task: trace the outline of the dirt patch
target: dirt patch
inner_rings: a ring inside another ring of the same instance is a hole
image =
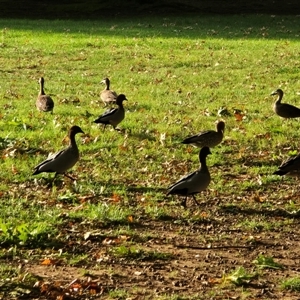
[[[282,207],[275,210],[265,208],[252,202],[251,206],[234,204],[223,206],[214,198],[201,208],[192,205],[189,218],[179,216],[187,212],[178,207],[174,208],[174,215],[164,216],[159,220],[152,220],[144,217],[126,226],[130,234],[112,235],[112,229],[123,228],[125,226],[115,224],[108,227],[97,224],[85,224],[75,228],[82,228],[80,233],[74,230],[74,222],[66,221],[62,229],[62,236],[68,234],[68,241],[61,250],[46,251],[37,255],[38,259],[30,259],[22,266],[26,272],[39,277],[29,295],[36,299],[168,299],[175,295],[187,299],[299,299],[299,293],[281,288],[282,281],[288,278],[300,276],[300,256],[299,217],[297,213],[289,213]],[[242,266],[249,273],[257,275],[238,286],[225,279],[235,270]],[[274,269],[269,268],[258,270],[253,261],[260,255],[271,257],[284,268]],[[86,256],[82,260],[72,265],[65,263],[63,252]],[[43,258],[54,256],[57,258],[48,264],[41,265]],[[84,238],[84,232],[95,230],[90,236]],[[247,228],[247,220],[255,222]],[[122,253],[124,249],[132,249],[128,252]],[[63,254],[57,257],[59,251]]]

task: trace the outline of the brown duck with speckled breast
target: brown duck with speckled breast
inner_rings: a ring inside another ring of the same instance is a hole
[[[109,78],[105,78],[99,83],[104,83],[106,86],[104,90],[100,93],[100,97],[103,102],[105,105],[110,104],[116,103],[117,96],[118,96],[116,92],[112,90],[110,90],[110,82]]]
[[[44,112],[51,112],[52,115],[54,107],[54,102],[50,96],[45,94],[44,89],[44,78],[42,77],[39,79],[40,89],[36,102],[36,106],[39,111]]]

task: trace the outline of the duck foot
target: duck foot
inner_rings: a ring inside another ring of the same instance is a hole
[[[181,203],[181,206],[184,206],[182,207],[186,209],[187,207],[187,202],[186,204],[187,200],[187,196]]]

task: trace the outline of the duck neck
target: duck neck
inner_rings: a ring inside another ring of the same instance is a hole
[[[203,169],[207,169],[206,158],[207,157],[200,157],[199,161],[200,159],[200,162],[202,171]]]
[[[281,104],[281,101],[283,97],[283,94],[281,93],[277,95],[279,96],[278,97],[276,101],[276,104]]]
[[[73,133],[72,132],[69,136],[70,142],[70,146],[73,148],[77,148],[77,146],[75,138],[75,134]]]
[[[107,80],[106,85],[106,90],[109,90],[110,88],[110,84]]]
[[[124,109],[123,104],[123,102],[121,102],[117,104],[120,109]]]
[[[42,81],[40,84],[40,95],[45,95],[44,89],[44,85]]]

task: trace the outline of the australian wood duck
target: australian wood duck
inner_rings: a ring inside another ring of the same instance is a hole
[[[35,175],[44,172],[55,172],[54,180],[58,174],[62,174],[67,177],[73,180],[73,178],[65,173],[66,171],[74,166],[79,159],[79,151],[75,139],[75,135],[78,133],[84,133],[80,127],[75,125],[71,127],[68,134],[70,142],[68,147],[55,153],[51,155],[45,160],[35,167],[33,175]]]
[[[172,194],[176,194],[182,196],[186,196],[182,204],[186,208],[187,197],[191,195],[196,203],[199,205],[194,195],[206,189],[209,184],[211,179],[209,171],[206,162],[206,157],[211,153],[209,147],[204,147],[200,150],[199,154],[200,168],[197,170],[184,176],[178,181],[169,187],[167,195]]]
[[[197,147],[201,148],[205,146],[209,147],[213,147],[217,145],[222,142],[223,137],[225,129],[225,122],[223,121],[219,121],[216,125],[216,131],[212,130],[209,130],[201,132],[193,136],[187,138],[182,141],[183,144],[191,144]]]
[[[280,89],[278,89],[270,94],[273,96],[273,95],[277,95],[278,97],[273,106],[273,109],[276,114],[283,118],[296,118],[300,117],[300,108],[297,107],[289,104],[287,103],[281,103],[281,101],[283,97],[284,92]]]
[[[44,78],[42,77],[39,79],[40,89],[36,102],[36,106],[39,111],[45,112],[49,112],[53,113],[54,103],[54,102],[50,96],[45,94],[44,89]]]
[[[117,98],[117,93],[115,91],[111,90],[110,89],[110,82],[109,78],[105,78],[100,82],[103,83],[107,86],[106,87],[100,94],[100,97],[103,102],[105,105],[115,103]]]
[[[272,174],[274,174],[282,176],[284,175],[291,176],[299,177],[300,175],[300,154],[296,155],[298,156],[294,156],[289,158],[282,163],[278,168],[279,169]]]
[[[115,130],[120,130],[115,127],[124,119],[125,115],[125,111],[123,105],[123,101],[127,99],[125,95],[121,94],[117,96],[116,104],[119,106],[117,108],[113,108],[106,111],[95,120],[94,123],[101,123],[105,125],[104,128],[109,124],[112,125]]]

